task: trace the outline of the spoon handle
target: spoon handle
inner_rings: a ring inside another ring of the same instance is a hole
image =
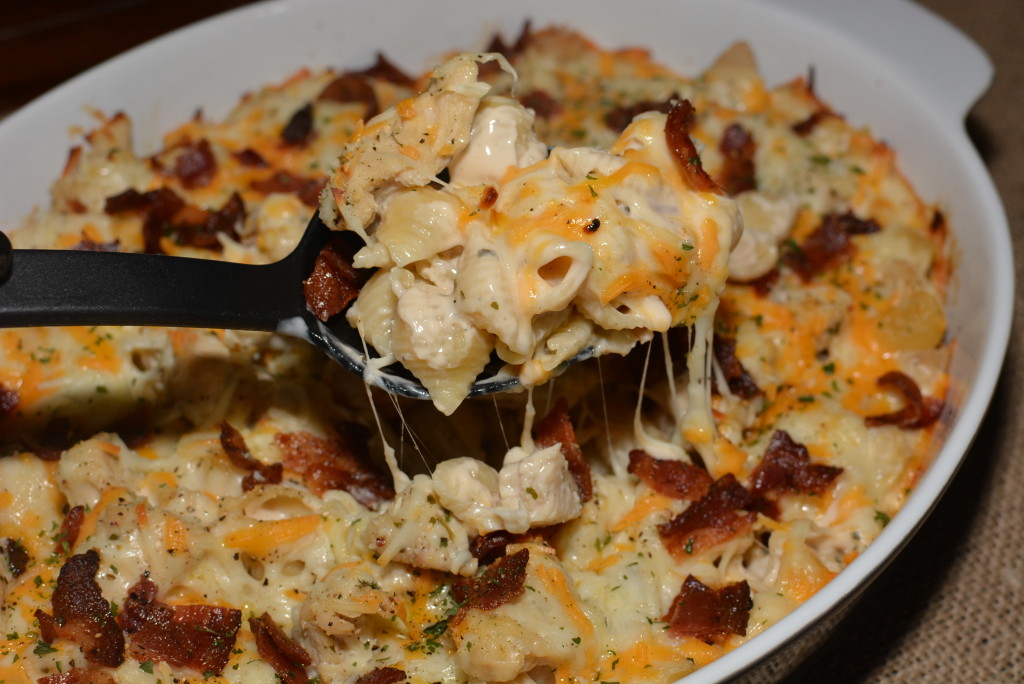
[[[266,265],[247,265],[210,260],[134,253],[52,250],[13,250],[7,237],[0,233],[0,327],[21,327],[63,325],[149,325],[222,328],[274,331],[280,322],[305,309],[301,283],[288,279],[282,262]]]

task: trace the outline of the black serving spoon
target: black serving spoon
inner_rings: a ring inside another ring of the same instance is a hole
[[[147,325],[271,331],[302,339],[315,345],[344,367],[390,393],[418,399],[429,399],[428,391],[399,363],[370,371],[360,334],[339,313],[325,324],[308,310],[301,283],[312,273],[316,259],[332,231],[314,214],[296,248],[283,259],[267,265],[248,265],[213,260],[146,254],[94,251],[13,249],[7,236],[0,232],[0,328],[48,326],[101,325]],[[475,381],[468,396],[482,396],[519,387],[518,379],[502,370],[502,363],[493,361]]]

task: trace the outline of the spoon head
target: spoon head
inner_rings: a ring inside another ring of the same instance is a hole
[[[339,313],[323,323],[310,311],[303,298],[300,313],[279,322],[277,332],[307,341],[319,348],[335,361],[370,384],[396,395],[418,399],[429,399],[429,392],[412,373],[397,362],[382,366],[375,351],[366,345],[357,330],[349,324],[344,313]],[[306,279],[313,270],[316,259],[332,232],[316,213],[310,221],[300,243],[289,257],[289,271],[293,268],[301,273],[300,280]],[[521,384],[518,378],[509,372],[501,360],[493,355],[490,362],[471,385],[468,396],[473,397],[519,389]],[[595,355],[595,348],[587,347],[565,362],[556,370],[556,374],[568,366]]]
[[[392,394],[417,399],[430,399],[428,391],[409,371],[398,363],[380,366],[379,357],[372,349],[365,346],[357,330],[350,326],[342,314],[324,323],[308,312],[282,322],[277,332],[305,340],[318,347],[334,360],[350,371],[359,376],[368,384],[378,387]],[[468,397],[480,396],[517,389],[520,385],[518,378],[507,372],[500,361],[492,360],[471,386]]]

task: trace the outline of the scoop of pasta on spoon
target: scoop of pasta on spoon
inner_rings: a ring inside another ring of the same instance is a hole
[[[479,386],[478,378],[497,358],[506,375],[522,386],[538,385],[581,356],[621,353],[676,325],[709,324],[728,273],[728,255],[740,235],[737,207],[702,169],[689,130],[694,113],[689,101],[678,101],[667,114],[651,112],[638,116],[609,149],[548,147],[534,134],[532,111],[478,79],[479,64],[493,61],[512,72],[501,55],[468,53],[457,56],[435,69],[426,90],[371,119],[348,143],[322,197],[321,217],[330,227],[358,234],[363,244],[351,261],[357,269],[375,269],[344,316],[380,357],[368,363],[368,375],[396,361],[420,381],[439,410],[448,415]]]

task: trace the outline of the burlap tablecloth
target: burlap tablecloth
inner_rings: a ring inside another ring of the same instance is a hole
[[[1024,682],[1024,360],[1015,339],[1024,328],[1024,281],[1017,275],[1013,335],[999,386],[978,438],[950,488],[924,527],[833,633],[789,680],[836,684],[870,682]],[[969,116],[968,129],[992,174],[1003,200],[1012,232],[1018,275],[1024,259],[1024,0],[918,0],[966,32],[983,47],[996,66],[994,83]]]

